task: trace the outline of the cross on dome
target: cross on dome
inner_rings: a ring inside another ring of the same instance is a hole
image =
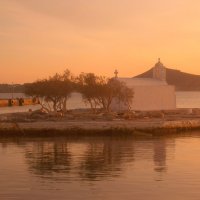
[[[118,77],[118,73],[120,73],[116,70],[114,71],[115,77],[116,79]]]

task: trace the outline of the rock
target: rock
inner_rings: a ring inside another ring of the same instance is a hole
[[[122,119],[130,120],[135,119],[137,115],[133,112],[127,112],[125,113],[124,113],[122,117],[124,118]]]
[[[104,120],[112,121],[113,119],[117,117],[117,113],[113,112],[108,112],[110,113],[103,113],[102,118]]]
[[[40,120],[43,119],[41,120],[48,119],[48,115],[44,115],[39,113],[34,113],[29,116],[30,119],[38,120]]]
[[[161,111],[151,111],[153,112],[149,112],[149,117],[152,118],[159,118],[163,119],[165,116],[165,114]]]
[[[6,116],[0,116],[0,120],[1,122],[5,122],[8,121],[8,117]]]
[[[145,118],[149,118],[149,116],[148,112],[142,111],[140,112],[135,113],[136,118],[140,118],[138,119]]]
[[[48,113],[43,109],[38,109],[40,110],[36,110],[28,113],[30,113],[30,115],[38,114],[41,115],[46,115]]]

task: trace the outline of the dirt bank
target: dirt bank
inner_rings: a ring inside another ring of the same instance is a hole
[[[91,134],[95,135],[96,133],[101,134],[127,134],[163,134],[176,133],[182,131],[191,130],[195,130],[200,129],[200,119],[192,119],[190,120],[164,121],[162,120],[152,120],[124,121],[80,121],[54,122],[50,121],[46,122],[28,122],[24,123],[20,122],[16,123],[17,122],[8,122],[0,123],[0,136],[12,136],[19,135],[23,136],[34,135],[40,135],[38,136],[46,135],[50,136],[57,135],[57,136],[62,135],[87,134],[91,135]]]
[[[170,111],[166,112],[166,111],[131,113],[122,113],[118,114],[114,113],[105,114],[107,113],[94,114],[84,111],[79,112],[75,111],[68,113],[63,116],[59,116],[58,113],[50,114],[47,115],[36,112],[34,113],[20,113],[6,114],[0,115],[0,136],[47,136],[80,135],[94,135],[98,134],[113,135],[125,135],[129,134],[134,135],[141,135],[146,134],[151,135],[176,133],[189,130],[195,130],[200,129],[200,116],[196,109],[193,111],[189,110]]]

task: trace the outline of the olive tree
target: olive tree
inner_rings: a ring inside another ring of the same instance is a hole
[[[60,111],[58,110],[66,111],[66,103],[67,101],[74,89],[72,76],[69,70],[67,70],[62,74],[56,74],[53,76],[46,79],[39,80],[25,85],[25,94],[26,94],[33,97],[39,98],[41,107],[48,112],[53,111]]]
[[[83,100],[89,105],[95,113],[98,107],[103,109],[104,111],[109,112],[111,111],[111,106],[113,102],[117,100],[117,101],[122,103],[123,104],[129,109],[131,108],[131,103],[134,96],[134,94],[133,89],[127,87],[125,83],[120,81],[116,78],[112,78],[110,79],[90,73],[86,74],[87,73],[83,73],[79,75],[78,80],[79,91],[82,95]]]
[[[82,95],[83,101],[87,104],[89,104],[94,113],[95,112],[96,112],[97,107],[101,106],[100,105],[98,101],[97,97],[99,90],[98,92],[99,81],[99,77],[92,73],[81,73],[77,79],[77,91],[81,93]]]

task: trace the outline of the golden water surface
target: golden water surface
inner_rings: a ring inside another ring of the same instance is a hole
[[[0,200],[12,199],[17,200],[38,200],[42,199],[55,200],[62,200],[67,199],[74,200],[85,199],[98,200],[102,199],[107,200],[115,200],[130,199],[141,200],[146,199],[151,200],[174,200],[196,200],[200,199],[200,132],[176,136],[162,137],[113,138],[113,137],[68,138],[24,138],[18,139],[14,138],[4,139],[0,138]]]

